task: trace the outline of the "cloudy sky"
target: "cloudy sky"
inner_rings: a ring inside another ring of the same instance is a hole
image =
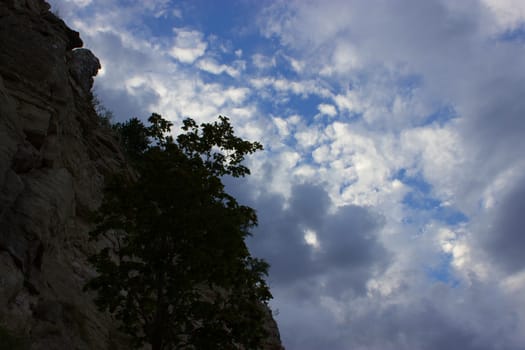
[[[258,210],[260,224],[249,244],[253,253],[272,264],[269,280],[275,299],[271,303],[287,350],[347,349],[358,350],[525,349],[525,0],[395,0],[291,1],[52,0],[53,9],[81,34],[86,46],[100,58],[103,67],[96,80],[95,91],[119,122],[136,115],[144,120],[154,111],[179,124],[184,117],[211,122],[218,114],[230,116],[239,136],[264,143],[265,150],[248,160],[253,175],[242,181],[226,180],[233,195]]]

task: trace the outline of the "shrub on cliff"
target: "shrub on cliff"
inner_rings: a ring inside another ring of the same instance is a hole
[[[136,347],[149,342],[153,350],[193,348],[200,349],[230,349],[242,344],[245,348],[257,349],[265,335],[263,324],[265,316],[262,306],[272,297],[264,279],[268,266],[264,261],[251,257],[244,241],[253,226],[258,223],[254,209],[239,204],[233,197],[226,193],[220,177],[227,175],[241,178],[250,172],[242,163],[245,156],[263,148],[258,142],[249,142],[235,136],[227,118],[221,116],[217,122],[198,125],[191,119],[186,119],[182,128],[184,132],[174,140],[169,134],[172,124],[156,114],[152,114],[147,127],[137,118],[116,126],[123,145],[139,175],[137,180],[116,179],[110,183],[97,217],[98,225],[91,235],[96,239],[105,238],[112,243],[89,259],[99,274],[85,286],[97,291],[96,302],[101,309],[107,309],[122,322],[122,329],[133,337]]]

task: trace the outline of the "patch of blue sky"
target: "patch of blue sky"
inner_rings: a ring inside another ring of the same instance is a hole
[[[213,50],[215,54],[220,53],[221,57],[215,57],[219,63],[224,64],[239,58],[237,54],[242,51],[242,59],[249,59],[253,53],[265,53],[271,55],[278,43],[273,39],[267,39],[260,35],[255,18],[258,11],[258,3],[246,1],[218,1],[193,0],[189,1],[178,1],[170,11],[159,16],[154,13],[144,15],[143,22],[151,33],[161,37],[173,37],[175,28],[181,28],[198,31],[203,34],[203,38],[208,44],[208,51]]]
[[[294,115],[298,115],[302,118],[302,122],[309,125],[315,122],[314,117],[319,113],[318,106],[321,103],[326,103],[326,100],[314,94],[304,95],[300,95],[294,94],[288,91],[281,92],[272,90],[271,94],[264,96],[259,96],[258,103],[262,112],[267,114],[274,115],[286,118]],[[260,99],[260,97],[265,97],[264,99]]]
[[[235,87],[242,87],[238,83],[237,77],[232,76],[228,74],[226,70],[222,72],[218,73],[213,73],[205,70],[201,70],[197,72],[199,77],[205,84],[219,84],[224,86]],[[228,65],[228,63],[224,63],[218,62],[219,66],[223,64]]]
[[[451,120],[458,117],[456,110],[452,106],[448,105],[444,105],[439,107],[435,111],[424,118],[420,126],[435,124],[442,126]]]
[[[314,94],[311,94],[306,96],[298,95],[290,95],[289,100],[287,106],[303,117],[303,122],[308,125],[314,122],[315,115],[319,114],[318,105],[324,102],[324,99]]]
[[[178,1],[177,6],[180,10],[183,21],[183,25],[200,31],[207,37],[228,38],[230,47],[232,53],[241,48],[245,57],[254,53],[265,52],[271,52],[272,42],[275,40],[269,40],[260,35],[259,29],[256,24],[256,16],[262,4],[252,1],[218,1],[196,0]]]
[[[452,255],[445,253],[440,254],[438,263],[432,266],[425,266],[425,274],[430,280],[444,283],[452,287],[452,288],[456,288],[460,285],[460,281],[454,276],[452,266],[451,268],[452,259]]]
[[[247,29],[252,26],[254,17],[257,15],[259,7],[256,2],[234,0],[224,1],[192,0],[179,1],[177,4],[181,10],[183,18],[189,19],[193,22],[200,28],[205,28],[206,34],[213,34],[220,35],[222,32],[228,36],[246,33]]]
[[[288,58],[280,51],[276,51],[272,52],[267,53],[272,56],[275,60],[275,65],[279,72],[279,74],[287,79],[300,79],[304,76],[294,68],[291,63],[289,58]],[[268,41],[269,43],[273,45],[273,41]]]
[[[459,117],[454,107],[449,104],[443,103],[435,103],[434,111],[423,118],[418,124],[418,126],[423,126],[435,124],[442,126],[454,118]],[[423,87],[424,81],[422,76],[415,74],[409,74],[407,75],[402,75],[396,79],[397,94],[409,98],[413,96],[415,90]],[[391,101],[393,104],[394,100]]]
[[[94,1],[85,5],[86,6],[74,6],[74,15],[80,18],[93,18],[95,13],[98,11],[97,5]],[[55,2],[53,1],[51,10],[61,18],[64,20],[60,3],[60,1]],[[73,26],[72,29],[78,30]],[[69,26],[72,23],[68,23]],[[82,35],[83,36],[86,34]]]
[[[357,179],[355,180],[346,180],[340,185],[339,190],[339,194],[342,195],[343,195],[346,190],[347,189],[353,185],[353,184],[357,183]]]
[[[396,84],[398,87],[400,94],[404,96],[408,96],[412,95],[413,91],[418,88],[420,88],[423,84],[423,79],[420,75],[412,74],[402,75],[396,79]]]
[[[418,212],[418,217],[425,217],[445,223],[449,225],[456,225],[467,222],[468,218],[465,214],[451,206],[446,205],[439,199],[432,195],[432,186],[425,180],[421,174],[409,175],[406,169],[400,169],[393,178],[399,180],[412,189],[403,197],[402,204],[414,211]],[[403,223],[409,224],[415,221],[409,216],[403,219]],[[421,215],[426,212],[429,215]]]
[[[525,43],[525,23],[519,26],[512,29],[506,31],[500,35],[496,38],[500,41],[507,42],[514,42]]]
[[[426,217],[430,219],[442,222],[453,226],[468,222],[468,217],[462,212],[450,206],[446,206],[443,202],[429,194],[425,194],[416,190],[408,193],[403,197],[402,204],[417,212],[418,217],[422,218]],[[423,213],[427,213],[429,215],[423,215]]]
[[[418,190],[414,190],[406,194],[401,202],[411,208],[420,210],[429,211],[434,211],[438,209],[441,205],[441,201],[429,195],[425,194]]]
[[[404,168],[400,168],[392,178],[393,180],[397,179],[398,180],[422,193],[427,194],[431,192],[432,186],[426,181],[421,173],[410,174],[408,170]]]
[[[182,25],[183,25],[181,20],[172,14],[168,14],[160,16],[156,16],[153,14],[143,17],[143,23],[151,33],[151,36],[172,38],[174,34],[173,29]]]
[[[415,216],[405,216],[401,219],[401,223],[405,225],[411,225],[415,223],[416,221],[414,217]]]
[[[430,222],[440,222],[450,226],[457,226],[468,222],[469,218],[462,212],[454,208],[441,205],[441,204],[431,209],[426,209],[414,206],[414,203],[402,202],[407,207],[406,214],[401,220],[401,223],[405,225],[410,225],[423,226]]]
[[[338,117],[340,120],[344,120],[345,122],[352,123],[363,119],[363,114],[362,112],[358,112],[345,110],[344,111],[340,111]]]
[[[446,223],[450,225],[457,225],[465,223],[469,221],[469,218],[462,212],[454,208],[447,206],[440,205],[434,212],[434,217],[438,220]]]
[[[298,163],[298,165],[314,165],[315,163],[315,161],[313,157],[311,152],[305,152],[301,154],[301,158]]]

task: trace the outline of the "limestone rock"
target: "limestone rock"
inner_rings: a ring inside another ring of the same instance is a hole
[[[80,86],[84,93],[89,93],[92,87],[94,82],[93,78],[98,72],[101,67],[100,62],[96,56],[88,49],[80,48],[82,49],[77,49],[72,52],[70,63],[70,71],[73,77]]]
[[[30,142],[26,141],[18,145],[17,153],[13,156],[12,164],[12,168],[16,174],[26,173],[33,169],[40,167],[41,161],[41,155],[39,151]]]
[[[107,130],[98,128],[98,119],[89,99],[92,80],[98,60],[88,51],[81,50],[77,55],[71,50],[82,45],[79,35],[49,11],[49,5],[41,0],[5,0],[0,2],[0,109],[0,325],[28,338],[32,349],[107,349],[110,333],[116,334],[116,324],[108,315],[97,311],[91,296],[81,291],[85,281],[93,273],[87,266],[86,258],[93,250],[87,234],[92,227],[86,220],[88,210],[96,209],[101,200],[104,177],[126,166],[118,146]],[[112,348],[128,348],[123,341]],[[85,208],[83,215],[79,215],[78,207]],[[92,64],[84,70],[81,65],[85,63]],[[102,143],[100,134],[105,135]],[[78,57],[92,59],[87,61]]]
[[[0,252],[0,308],[5,309],[10,302],[13,301],[16,296],[23,288],[23,275],[20,270],[15,264],[13,260],[9,254],[5,252]]]

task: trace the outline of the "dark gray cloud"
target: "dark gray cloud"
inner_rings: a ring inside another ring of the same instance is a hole
[[[369,312],[362,317],[353,320],[349,327],[353,328],[347,341],[350,343],[347,348],[354,348],[360,344],[367,344],[363,349],[379,349],[383,350],[406,349],[430,350],[451,349],[471,350],[520,349],[505,335],[516,331],[516,323],[510,320],[493,319],[492,329],[483,330],[477,329],[470,323],[461,318],[456,317],[443,311],[435,300],[416,300],[413,305],[390,305],[384,308],[377,308],[371,307]],[[474,317],[490,317],[496,315],[485,315],[481,312]],[[475,308],[475,305],[468,305]]]
[[[310,285],[309,290],[315,289],[315,279],[322,279],[324,293],[330,295],[341,294],[350,291],[354,293],[364,293],[367,280],[375,273],[386,267],[391,257],[389,253],[378,239],[378,234],[383,225],[383,218],[367,208],[351,205],[340,207],[331,213],[331,202],[325,190],[318,186],[307,184],[293,186],[288,202],[280,195],[263,195],[252,204],[257,210],[259,218],[259,228],[254,232],[254,236],[249,242],[252,251],[255,255],[265,258],[272,266],[270,281],[277,286],[292,286],[302,288],[301,283],[306,280]],[[319,245],[317,248],[306,243],[305,234],[307,230],[315,231]]]
[[[513,273],[518,272],[525,268],[525,256],[524,252],[525,246],[525,178],[521,177],[502,197],[489,212],[487,216],[483,221],[483,225],[479,228],[480,238],[482,248],[488,253],[493,262],[497,264],[501,267],[508,273]]]
[[[340,313],[346,318],[338,320],[317,302],[308,303],[289,297],[285,303],[282,299],[278,305],[280,326],[287,330],[285,338],[286,343],[291,349],[314,350],[325,348],[336,350],[360,349],[365,350],[438,350],[446,349],[477,350],[515,350],[522,349],[518,315],[509,303],[502,302],[501,296],[490,286],[482,284],[451,292],[446,285],[438,285],[420,291],[422,295],[394,295],[378,297],[341,300],[338,305]]]
[[[473,350],[515,350],[522,349],[522,338],[519,325],[520,319],[519,315],[510,303],[505,300],[497,289],[490,285],[474,281],[471,286],[451,289],[446,285],[438,284],[418,290],[405,290],[386,296],[375,295],[367,298],[349,298],[338,302],[339,313],[345,317],[336,321],[319,305],[308,304],[289,298],[286,306],[282,300],[279,305],[282,326],[292,329],[307,329],[301,334],[287,334],[286,343],[291,349],[316,350],[329,343],[329,349],[340,350],[356,349],[371,350],[433,350],[450,349]],[[281,315],[292,310],[301,310],[293,315]]]

